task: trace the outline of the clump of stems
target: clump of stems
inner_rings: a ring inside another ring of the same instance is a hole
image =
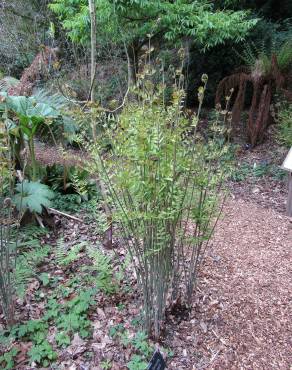
[[[148,333],[158,338],[165,321],[166,308],[176,301],[190,309],[200,267],[209,241],[219,216],[223,197],[221,190],[225,174],[224,159],[228,148],[223,144],[221,128],[214,124],[212,137],[206,140],[199,134],[198,123],[208,76],[202,75],[202,85],[198,93],[199,105],[198,114],[193,116],[191,121],[185,116],[182,108],[185,96],[183,88],[183,75],[179,72],[171,103],[166,105],[164,101],[165,85],[156,86],[144,75],[135,91],[137,99],[127,104],[117,120],[115,127],[110,127],[103,133],[110,142],[110,151],[106,153],[96,144],[92,149],[92,157],[99,175],[107,189],[108,201],[113,207],[113,220],[119,227],[122,238],[131,256],[142,296],[144,326]]]

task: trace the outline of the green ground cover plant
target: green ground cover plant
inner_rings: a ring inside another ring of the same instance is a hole
[[[248,178],[252,178],[256,181],[258,179],[266,177],[270,177],[276,180],[284,180],[286,177],[286,172],[278,166],[274,164],[264,163],[255,163],[251,164],[249,163],[243,162],[236,166],[235,166],[232,173],[230,177],[231,180],[237,182],[242,182]]]
[[[34,226],[21,230],[18,245],[18,254],[15,274],[17,287],[16,292],[18,298],[25,299],[27,285],[32,281],[38,280],[41,284],[34,294],[34,301],[39,302],[44,302],[44,313],[37,319],[33,319],[13,325],[2,332],[0,336],[0,343],[11,349],[11,344],[24,343],[33,343],[26,355],[30,364],[35,364],[40,367],[48,367],[57,360],[57,351],[68,347],[76,334],[83,339],[92,337],[93,328],[89,315],[91,310],[96,304],[95,296],[100,290],[109,296],[118,291],[119,280],[115,277],[110,258],[84,242],[68,247],[61,238],[53,251],[49,246],[41,244],[40,240],[49,232]],[[48,261],[57,268],[70,272],[73,264],[86,255],[89,260],[80,268],[81,276],[71,275],[64,283],[60,284],[58,277],[51,271],[43,271]],[[0,363],[4,370],[14,369],[14,360],[18,352],[17,345],[0,357]],[[57,328],[53,343],[49,338],[49,331],[52,327]],[[36,274],[37,269],[41,269],[42,273]],[[86,279],[86,275],[91,278]]]

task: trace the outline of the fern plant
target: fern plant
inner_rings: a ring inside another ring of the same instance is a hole
[[[19,250],[19,255],[17,256],[15,270],[14,283],[15,289],[17,296],[22,297],[25,295],[26,287],[30,279],[35,276],[36,272],[36,268],[41,264],[48,255],[50,251],[50,247],[46,245],[41,246],[38,240],[35,240],[35,245],[33,249],[27,251],[23,251]],[[31,241],[29,244],[32,245]]]
[[[69,177],[72,183],[73,187],[77,194],[79,194],[83,200],[87,201],[95,192],[96,194],[96,184],[94,180],[89,178],[89,174],[87,170],[81,169],[77,167],[75,167],[69,172]]]
[[[255,72],[259,66],[259,64],[262,68],[261,72],[266,75],[272,72],[272,55],[276,55],[279,70],[282,72],[286,71],[292,64],[292,40],[287,40],[283,42],[279,45],[276,41],[272,40],[271,45],[267,45],[264,41],[259,48],[253,43],[247,44],[244,50],[242,55],[239,54],[239,56],[250,70]]]
[[[55,259],[57,264],[61,266],[67,266],[79,259],[79,255],[81,251],[85,248],[86,244],[86,242],[82,242],[75,245],[70,248],[70,249],[66,246],[63,238],[59,238],[61,239],[58,239],[57,244],[55,250]]]
[[[108,294],[112,294],[116,292],[118,288],[117,283],[114,282],[115,278],[112,266],[112,262],[110,256],[106,255],[96,248],[88,245],[87,249],[89,257],[93,260],[93,268],[97,273],[95,280],[96,287],[102,291]]]
[[[247,46],[242,58],[245,64],[241,69],[221,80],[218,86],[216,94],[216,105],[220,106],[223,99],[230,95],[230,92],[235,92],[235,99],[232,110],[232,120],[233,124],[238,124],[241,118],[241,114],[244,108],[246,95],[248,86],[252,85],[252,97],[247,124],[247,137],[253,147],[263,140],[266,129],[271,120],[271,116],[270,107],[276,92],[281,91],[288,100],[292,100],[291,88],[289,85],[289,71],[292,66],[292,41],[290,39],[279,45],[274,43],[271,48],[266,48],[264,44],[261,48],[256,47],[252,45]]]
[[[19,256],[17,259],[16,264],[14,282],[15,280],[15,290],[18,297],[23,298],[25,294],[25,291],[27,284],[33,275],[33,268],[31,264],[29,264],[27,258],[24,256]]]
[[[148,81],[146,73],[135,92],[139,97],[138,101],[127,105],[119,117],[115,130],[107,129],[106,134],[111,143],[111,150],[105,156],[101,148],[92,147],[92,156],[96,167],[92,167],[93,171],[97,171],[108,190],[108,202],[113,205],[113,220],[117,223],[135,270],[143,301],[143,321],[146,332],[158,338],[165,318],[167,302],[174,302],[179,298],[182,305],[191,310],[192,295],[196,287],[199,268],[219,214],[220,190],[226,171],[223,161],[227,148],[218,138],[219,128],[214,124],[212,137],[205,143],[196,132],[198,117],[194,116],[191,124],[183,112],[182,105],[185,95],[182,85],[183,76],[179,76],[178,85],[173,95],[172,104],[166,107],[163,100],[164,92],[163,87],[156,87]],[[204,75],[202,79],[203,86],[198,91],[200,113],[208,76]],[[190,128],[194,131],[193,135],[188,135]]]

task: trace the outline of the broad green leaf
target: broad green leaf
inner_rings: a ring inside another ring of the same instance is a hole
[[[31,182],[26,180],[16,185],[16,194],[13,199],[13,201],[16,206],[18,210],[24,210],[28,209],[32,212],[42,213],[42,206],[46,206],[46,207],[50,206],[51,202],[50,202],[54,197],[54,192],[51,191],[48,186],[45,185],[38,182]]]

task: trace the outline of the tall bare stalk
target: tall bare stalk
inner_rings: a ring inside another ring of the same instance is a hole
[[[13,175],[12,147],[9,138],[9,134],[5,122],[7,111],[3,115],[3,121],[0,121],[0,305],[8,326],[14,322],[14,296],[15,290],[14,275],[16,260],[16,238],[13,229],[15,229],[15,221],[12,212],[12,205],[11,198],[14,184]]]

